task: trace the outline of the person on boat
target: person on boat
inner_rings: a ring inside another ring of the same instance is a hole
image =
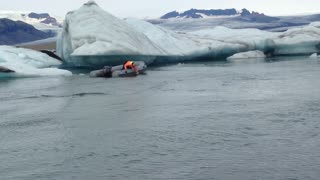
[[[123,68],[127,74],[127,70],[129,69],[133,69],[137,75],[138,73],[139,75],[138,68],[135,66],[134,61],[129,60],[125,61],[125,63],[123,64]]]

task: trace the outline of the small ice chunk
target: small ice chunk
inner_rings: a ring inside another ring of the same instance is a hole
[[[264,52],[256,50],[254,51],[249,51],[235,54],[227,58],[228,60],[235,59],[242,59],[257,58],[266,58],[266,54],[265,56]]]
[[[317,55],[317,53],[313,53],[310,57],[310,58],[315,59],[320,58],[320,56]]]

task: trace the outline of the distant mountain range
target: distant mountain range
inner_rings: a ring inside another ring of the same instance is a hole
[[[224,16],[239,15],[240,13],[235,10],[237,9],[227,9],[223,10],[219,9],[215,10],[216,9],[206,10],[191,9],[181,13],[174,11],[168,13],[160,17],[160,19],[180,18],[201,18],[213,16]]]
[[[47,13],[43,13],[25,12],[18,12],[14,11],[10,12],[4,11],[0,11],[0,18],[5,18],[10,19],[16,21],[22,21],[29,24],[33,25],[35,28],[40,29],[50,29],[61,28],[62,26],[63,19],[59,17],[55,17],[51,16]]]
[[[181,13],[174,11],[168,13],[160,17],[160,19],[182,18],[189,18],[196,19],[200,18],[221,17],[228,17],[226,16],[232,17],[239,16],[251,21],[264,22],[269,22],[277,20],[279,20],[278,18],[264,15],[263,13],[253,12],[248,11],[247,9],[243,9],[239,11],[233,8],[234,9],[223,9],[225,10],[219,9],[202,10],[200,9],[192,9],[185,11]]]
[[[234,29],[249,28],[254,28],[271,31],[284,31],[290,28],[295,27],[303,26],[315,21],[320,21],[320,14],[301,16],[284,16],[274,17],[245,9],[239,10],[233,9],[212,9],[208,10],[198,9],[192,9],[182,12],[172,11],[156,19],[144,19],[147,21],[175,31],[194,31],[204,29],[213,28],[217,26],[223,26]],[[4,44],[9,45],[39,40],[55,36],[57,32],[61,30],[63,19],[59,17],[52,16],[47,13],[21,12],[16,12],[0,11],[0,45]]]
[[[47,32],[41,31],[35,28],[31,25],[21,21],[14,21],[6,18],[2,18],[1,20],[0,18],[0,45],[12,45],[20,43],[33,41],[48,38],[54,36],[55,36],[55,34],[51,32]]]
[[[182,12],[173,11],[166,14],[157,19],[146,19],[148,22],[162,26],[175,31],[193,31],[202,29],[213,28],[217,26],[224,26],[230,28],[236,29],[247,28],[256,28],[261,30],[276,31],[284,31],[293,27],[297,27],[305,25],[315,21],[320,21],[320,14],[309,15],[301,16],[282,16],[274,17],[265,15],[265,14],[252,11],[252,12],[246,9],[239,10],[233,9],[212,9],[208,10],[196,9],[191,9],[186,11]]]

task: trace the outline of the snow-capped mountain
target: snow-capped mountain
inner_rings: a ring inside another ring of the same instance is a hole
[[[62,28],[63,19],[59,17],[51,16],[47,13],[40,13],[40,14],[32,12],[27,12],[7,11],[0,11],[0,18],[6,18],[15,21],[22,21],[29,24],[33,25],[35,28],[43,30],[48,29]]]
[[[306,15],[279,16],[275,17],[265,15],[265,14],[252,11],[252,12],[246,9],[238,10],[234,9],[216,10],[204,10],[190,9],[190,10],[182,12],[173,11],[162,16],[162,17],[155,19],[144,19],[147,21],[175,31],[181,31],[185,32],[204,29],[208,29],[213,28],[218,26],[222,26],[234,29],[252,28],[256,28],[262,30],[282,32],[294,27],[300,27],[309,24],[313,22],[320,21],[320,14]]]
[[[261,21],[266,22],[266,21],[270,22],[271,21],[278,20],[278,18],[267,16],[262,13],[255,12],[251,12],[246,9],[245,8],[241,10],[237,10],[233,8],[234,9],[223,9],[225,10],[219,9],[212,9],[208,10],[196,9],[191,9],[180,13],[176,11],[173,11],[166,14],[160,17],[160,19],[182,18],[183,19],[190,18],[194,19],[203,18],[208,18],[227,17],[242,17],[247,19],[247,20],[259,22]]]
[[[203,10],[195,9],[191,9],[180,13],[176,11],[173,11],[166,14],[160,17],[160,19],[180,18],[206,18],[216,16],[233,16],[240,15],[240,11],[239,13],[236,9],[227,9],[223,10],[219,9]]]

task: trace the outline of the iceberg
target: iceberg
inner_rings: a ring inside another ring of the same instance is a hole
[[[58,36],[57,45],[57,52],[61,58],[65,60],[69,64],[75,65],[88,64],[97,64],[112,63],[112,61],[117,61],[117,57],[112,56],[147,56],[164,55],[162,51],[141,32],[135,30],[124,21],[110,14],[103,10],[93,1],[84,4],[80,9],[70,12],[66,15],[62,33]]]
[[[267,56],[312,54],[320,51],[320,23],[316,22],[304,27],[296,28],[291,29],[285,32],[269,32],[256,29],[231,29],[224,27],[218,27],[189,32],[175,32],[142,20],[134,19],[130,18],[126,19],[120,19],[108,13],[102,9],[93,1],[89,1],[83,5],[80,9],[69,12],[66,16],[62,32],[59,36],[57,42],[57,53],[65,62],[71,66],[94,66],[115,65],[120,64],[129,59],[141,61],[145,61],[148,65],[154,63],[168,63],[202,59],[224,59],[237,53],[257,50],[262,52]]]
[[[41,76],[69,76],[73,74],[69,71],[56,68],[56,66],[63,64],[60,61],[50,57],[48,55],[32,50],[21,48],[17,48],[9,46],[0,46],[0,77],[18,77]]]
[[[251,51],[239,53],[233,55],[227,58],[227,60],[239,59],[243,59],[258,58],[262,59],[266,58],[266,54],[265,56],[264,52],[257,50],[253,51]]]
[[[314,53],[320,51],[320,27],[313,26],[317,23],[315,23],[304,27],[290,29],[284,32],[268,32],[256,29],[231,29],[223,27],[217,27],[212,29],[202,30],[196,31],[191,33],[198,35],[207,37],[208,39],[212,39],[227,43],[238,44],[239,46],[239,51],[242,52],[254,50],[258,50],[262,51],[267,55],[273,56],[284,55],[298,55]]]

